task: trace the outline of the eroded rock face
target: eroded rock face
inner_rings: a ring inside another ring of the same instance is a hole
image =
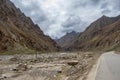
[[[21,12],[20,9],[16,8],[14,4],[9,0],[0,0],[0,50],[5,50],[10,49],[16,47],[22,46],[23,48],[26,47],[32,49],[34,49],[42,51],[54,51],[58,50],[59,47],[57,45],[49,36],[44,35],[44,34],[41,30],[38,25],[34,24],[32,20],[28,17],[25,16],[24,13]]]

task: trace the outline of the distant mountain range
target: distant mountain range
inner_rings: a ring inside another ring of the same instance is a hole
[[[66,50],[70,47],[68,46],[72,46],[72,45],[76,40],[78,38],[79,34],[78,32],[73,31],[69,33],[68,33],[59,39],[56,40],[57,44],[64,50]]]
[[[63,41],[60,41],[63,43],[60,43],[60,46],[64,46],[64,44],[68,46],[66,47],[65,45],[66,50],[85,50],[83,51],[90,50],[100,50],[98,51],[103,50],[116,50],[120,48],[120,16],[115,17],[111,17],[103,16],[97,20],[88,26],[88,27],[84,32],[80,33],[78,37],[76,39],[75,37],[74,43],[69,42],[67,43]],[[59,39],[62,40],[62,39],[63,38]],[[68,40],[67,37],[66,40]],[[73,41],[73,38],[72,39]]]
[[[48,36],[44,35],[44,34],[41,30],[38,25],[33,23],[33,22],[30,18],[25,16],[24,13],[21,12],[20,9],[16,8],[14,4],[9,0],[0,0],[0,51],[8,50],[12,50],[17,49],[15,50],[24,49],[31,49],[41,51],[56,51],[60,48],[59,47],[54,40],[53,40]]]

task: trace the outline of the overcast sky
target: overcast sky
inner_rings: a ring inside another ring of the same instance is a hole
[[[110,16],[115,16],[120,15],[120,0],[11,0],[14,4],[22,10],[27,16],[31,17],[34,22],[38,24],[39,24],[40,28],[44,31],[44,33],[52,37],[53,38],[58,38],[64,35],[68,32],[75,31],[80,32],[84,30],[89,24],[103,15]]]

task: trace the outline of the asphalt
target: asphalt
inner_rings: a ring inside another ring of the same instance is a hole
[[[97,70],[95,80],[120,80],[120,55],[116,54],[114,53],[116,52],[109,52],[104,54],[100,57],[100,61],[98,65],[99,65]]]

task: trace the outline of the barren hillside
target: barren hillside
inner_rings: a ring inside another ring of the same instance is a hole
[[[41,30],[38,25],[33,23],[33,22],[30,18],[25,16],[26,15],[19,10],[21,9],[16,8],[14,4],[9,0],[0,0],[0,51],[6,50],[17,49],[17,50],[22,49],[30,49],[42,51],[57,51],[59,47],[57,45],[55,41],[54,43],[54,39],[53,41],[49,36],[44,35],[44,34]]]

